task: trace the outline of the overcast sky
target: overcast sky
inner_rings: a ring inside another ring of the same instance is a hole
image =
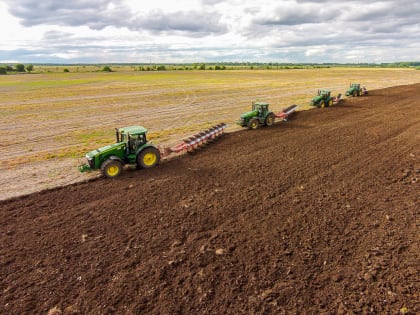
[[[370,62],[420,61],[420,0],[384,0],[380,1],[330,0],[180,0],[0,0],[0,62],[45,63],[148,63],[240,61],[263,62],[334,62],[347,63]]]

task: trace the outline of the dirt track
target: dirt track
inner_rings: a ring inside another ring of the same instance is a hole
[[[337,107],[300,112],[287,123],[279,123],[269,128],[228,134],[217,143],[197,153],[169,161],[152,170],[129,171],[117,180],[96,180],[1,202],[0,231],[0,314],[45,314],[53,308],[67,314],[347,314],[355,313],[376,314],[420,313],[419,240],[418,180],[420,171],[419,160],[420,84],[371,91],[369,96],[350,100]]]

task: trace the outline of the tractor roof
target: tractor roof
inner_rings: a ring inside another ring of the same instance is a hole
[[[139,126],[131,126],[127,127],[119,128],[119,132],[122,134],[126,134],[135,135],[143,134],[147,133],[147,129],[145,127]]]
[[[260,101],[256,102],[255,101],[254,105],[259,106],[270,105],[268,103],[264,102],[258,102]]]
[[[330,90],[326,89],[319,89],[318,91],[318,95],[322,96],[320,95],[326,95],[330,93]]]

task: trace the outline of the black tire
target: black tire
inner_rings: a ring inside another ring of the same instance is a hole
[[[254,130],[258,128],[259,124],[259,120],[256,118],[252,118],[248,123],[248,128]]]
[[[137,162],[140,167],[145,168],[151,168],[157,165],[160,161],[160,153],[158,149],[154,147],[147,147],[140,152],[137,158]]]
[[[101,171],[104,176],[108,178],[114,178],[120,175],[123,169],[123,165],[120,161],[111,159],[109,159],[102,163],[101,167]]]
[[[274,114],[270,113],[269,116],[268,114],[265,120],[265,124],[266,126],[270,126],[273,125],[274,121],[275,121],[275,117]]]
[[[357,95],[357,91],[354,91],[353,93],[353,97],[356,97]]]

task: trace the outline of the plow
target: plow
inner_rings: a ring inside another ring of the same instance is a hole
[[[185,139],[179,144],[173,147],[167,148],[163,148],[162,150],[165,154],[178,153],[185,151],[192,152],[206,144],[213,142],[223,135],[226,127],[226,123],[221,123],[192,136]]]
[[[207,144],[216,140],[222,136],[227,124],[221,123],[187,138],[177,145],[172,147],[156,146],[147,140],[146,134],[148,130],[141,126],[132,126],[120,128],[116,128],[116,143],[88,152],[85,157],[88,163],[80,164],[78,168],[80,172],[84,172],[94,170],[100,170],[105,177],[110,178],[114,178],[121,174],[125,165],[133,165],[139,168],[150,168],[156,166],[162,159],[181,152],[192,152]]]

